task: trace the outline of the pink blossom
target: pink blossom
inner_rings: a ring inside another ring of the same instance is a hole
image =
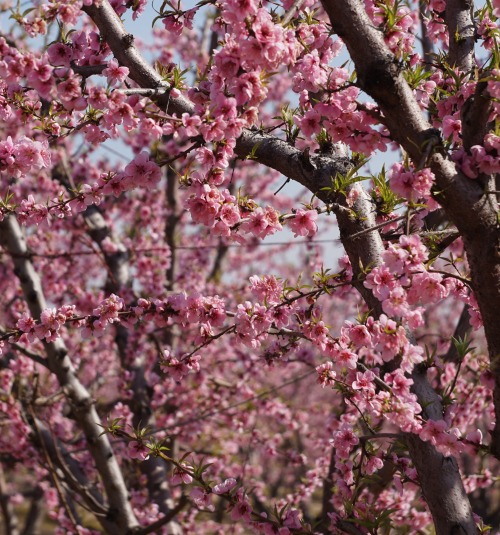
[[[162,22],[164,25],[166,30],[177,36],[181,34],[183,27],[182,21],[179,18],[172,15],[170,15],[163,18]]]
[[[384,300],[388,298],[391,291],[396,288],[396,281],[391,271],[388,267],[382,266],[380,267],[375,267],[367,276],[363,284],[367,288],[371,289],[374,295],[381,300]]]
[[[358,437],[354,434],[353,429],[346,424],[342,424],[339,430],[333,433],[334,438],[330,442],[337,451],[337,455],[343,458],[349,457],[348,456],[353,447],[359,443]]]
[[[124,169],[127,184],[129,184],[133,187],[153,187],[161,180],[161,170],[156,163],[149,159],[149,154],[145,151],[143,151],[131,162]]]
[[[295,237],[300,236],[313,236],[317,232],[318,228],[316,222],[319,213],[315,210],[309,210],[297,209],[293,217],[288,222],[289,225],[294,234]]]
[[[241,519],[248,522],[251,518],[252,508],[246,498],[242,498],[235,504],[231,512],[231,519],[236,521]]]
[[[280,303],[281,295],[283,289],[283,285],[275,276],[265,275],[261,277],[255,276],[250,277],[251,289],[258,299],[270,305]]]
[[[63,65],[61,66],[69,67],[70,63],[73,58],[73,51],[69,45],[61,43],[55,43],[50,45],[47,51],[48,58],[51,65],[56,66]]]
[[[375,386],[374,382],[375,374],[370,370],[364,372],[356,372],[356,380],[352,382],[352,386],[353,390],[366,390],[375,393]]]
[[[435,446],[440,443],[444,436],[446,430],[448,426],[444,420],[428,420],[423,427],[419,435],[422,440],[430,442]]]
[[[187,464],[181,462],[181,465],[174,467],[172,476],[170,480],[172,485],[185,484],[190,484],[193,480],[192,476],[188,472],[190,468]]]
[[[304,135],[309,138],[316,134],[318,134],[321,129],[321,116],[316,109],[313,109],[308,111],[304,114],[302,118],[294,116],[294,121],[301,130]]]
[[[190,495],[191,499],[193,500],[197,507],[209,511],[214,511],[215,507],[211,502],[212,496],[204,491],[199,487],[195,487],[191,490]]]
[[[182,123],[186,130],[186,135],[193,137],[199,135],[199,128],[198,128],[201,124],[201,118],[196,115],[190,115],[187,113],[182,113]]]
[[[212,488],[212,491],[216,494],[221,495],[219,494],[224,494],[229,492],[235,487],[237,483],[236,479],[232,478],[228,478],[223,482],[216,485]]]
[[[240,220],[240,216],[239,212],[238,207],[233,204],[225,204],[220,208],[219,215],[220,219],[229,227],[236,225]]]
[[[142,441],[138,440],[133,440],[128,443],[128,447],[127,449],[129,457],[133,459],[137,459],[143,461],[147,460],[150,455],[150,450]]]
[[[443,130],[443,137],[447,139],[450,138],[456,143],[460,141],[460,136],[459,136],[462,127],[460,119],[455,118],[451,116],[447,116],[443,118],[442,126]]]
[[[371,337],[369,331],[365,325],[356,325],[348,329],[348,334],[349,339],[353,342],[356,347],[369,346],[371,342]]]
[[[123,82],[129,74],[129,69],[124,66],[120,66],[116,59],[111,59],[108,64],[107,68],[103,70],[103,75],[107,77],[108,83],[110,85],[114,85],[118,83]]]
[[[316,367],[316,372],[318,373],[318,377],[317,382],[324,388],[327,386],[334,386],[335,383],[336,373],[333,369],[333,362],[328,362]]]
[[[379,470],[384,466],[384,462],[379,457],[373,456],[371,457],[370,457],[365,466],[365,471],[367,475],[371,475],[378,471]]]
[[[306,321],[303,326],[303,332],[313,343],[319,347],[324,350],[328,337],[328,330],[323,321],[312,322],[310,321]]]
[[[268,207],[264,210],[259,207],[250,214],[248,221],[243,224],[242,229],[255,235],[256,237],[261,238],[271,235],[282,228],[279,219],[279,214],[273,208]]]

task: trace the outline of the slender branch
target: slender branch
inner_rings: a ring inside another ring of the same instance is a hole
[[[104,64],[96,65],[92,65],[78,66],[75,62],[71,62],[71,67],[74,72],[86,78],[95,75],[101,75],[104,69],[108,66]]]
[[[78,531],[79,519],[76,518],[72,507],[68,503],[53,462],[48,452],[44,439],[42,438],[37,425],[35,412],[32,405],[29,405],[28,408],[32,419],[35,432],[37,434],[40,445],[48,467],[48,471],[59,497],[60,502],[75,530]]]
[[[292,19],[300,9],[304,3],[305,0],[295,0],[293,4],[283,18],[281,22],[283,26],[287,26]]]
[[[332,447],[330,454],[329,466],[327,474],[323,481],[322,507],[321,516],[321,525],[324,529],[323,533],[328,533],[329,516],[327,515],[333,512],[333,506],[332,502],[333,494],[333,480],[332,476],[335,469],[336,448]]]
[[[419,14],[421,34],[421,40],[423,55],[423,57],[426,62],[430,62],[432,59],[433,48],[433,44],[428,34],[427,29],[425,22],[426,10],[428,4],[426,0],[419,0]]]
[[[175,285],[175,281],[177,274],[177,267],[178,261],[177,252],[178,246],[176,236],[176,229],[181,217],[181,213],[179,207],[178,177],[173,168],[167,167],[166,174],[167,181],[166,184],[166,200],[168,211],[165,223],[165,231],[164,229],[165,240],[170,250],[170,264],[167,270],[166,276],[167,280],[167,290],[173,290]]]
[[[223,261],[229,249],[228,245],[223,242],[221,239],[218,247],[211,271],[207,277],[208,282],[216,280],[220,277],[221,273],[221,269]]]
[[[38,484],[31,493],[31,503],[25,519],[22,535],[31,535],[39,533],[40,527],[44,514],[44,491]]]
[[[40,355],[29,350],[19,344],[14,342],[10,342],[10,346],[37,363],[48,369],[48,364],[47,360]],[[0,335],[6,335],[7,331],[0,329]],[[14,356],[11,354],[12,358]]]
[[[399,221],[408,219],[408,213],[403,215],[389,220],[358,232],[348,237],[349,240],[353,240],[358,238],[370,232],[383,228],[388,225]],[[418,211],[415,212],[418,213]]]

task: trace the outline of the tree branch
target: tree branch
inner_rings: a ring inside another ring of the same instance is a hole
[[[423,55],[424,61],[430,62],[432,58],[433,49],[433,45],[428,35],[428,34],[424,19],[426,15],[426,11],[428,4],[426,0],[419,0],[419,15],[421,34],[421,39]]]
[[[469,334],[471,330],[469,308],[469,307],[466,303],[463,308],[455,329],[453,336],[454,339],[465,339]],[[458,352],[455,344],[451,343],[449,348],[447,352],[443,357],[443,362],[458,362]]]
[[[445,12],[445,22],[448,28],[449,42],[449,46],[448,59],[451,66],[457,68],[461,71],[468,72],[473,68],[474,62],[475,26],[473,16],[474,0],[447,0]]]
[[[474,95],[467,100],[461,110],[462,132],[462,136],[463,146],[466,151],[470,151],[471,147],[475,145],[481,145],[488,130],[488,123],[492,108],[490,97],[487,91],[487,81],[481,81],[477,83]]]
[[[55,374],[71,406],[73,416],[85,435],[89,451],[93,458],[105,489],[109,504],[109,522],[107,526],[109,533],[120,535],[139,525],[130,504],[128,493],[121,471],[108,439],[99,425],[100,421],[90,394],[78,378],[64,342],[60,338],[55,341],[44,344],[50,370]],[[39,318],[42,311],[47,307],[39,276],[31,262],[27,257],[28,249],[17,220],[12,216],[7,216],[0,224],[0,243],[10,253],[30,311],[34,318]]]
[[[433,134],[424,118],[408,85],[400,73],[395,59],[385,45],[382,35],[371,23],[360,0],[323,0],[323,4],[330,18],[334,31],[344,40],[355,63],[360,86],[375,99],[386,117],[386,123],[391,133],[409,153],[415,162],[420,162],[425,145]],[[423,492],[434,520],[436,532],[444,535],[459,527],[466,533],[475,534],[476,528],[471,509],[456,462],[453,458],[446,458],[429,443],[421,441],[419,436],[408,434],[407,441],[411,456],[419,475]],[[412,374],[413,390],[417,396],[427,418],[438,420],[443,418],[440,398],[427,381],[426,370],[417,367]],[[380,236],[377,232],[370,232],[361,237],[372,242],[373,250],[378,251],[383,247]],[[451,163],[442,159],[437,163],[446,171],[448,182],[455,179],[456,171]],[[380,305],[373,296],[368,296],[367,304],[374,309],[376,315],[380,313]],[[341,234],[341,238],[347,249],[349,241]]]

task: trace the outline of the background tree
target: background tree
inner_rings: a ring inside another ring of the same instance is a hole
[[[42,533],[308,533],[485,533],[500,527],[497,480],[500,451],[500,247],[497,174],[500,170],[500,80],[499,31],[500,1],[476,5],[471,0],[285,0],[281,3],[252,0],[203,1],[185,6],[174,0],[148,7],[144,0],[36,2],[29,7],[1,3],[13,26],[0,37],[1,315],[1,365],[0,506],[3,530],[9,535]],[[152,43],[144,44],[128,30],[129,17],[146,19],[153,13]],[[121,141],[126,162],[105,157],[109,139]],[[340,232],[340,243],[331,238],[335,224]],[[341,245],[344,250],[336,261],[332,251]]]

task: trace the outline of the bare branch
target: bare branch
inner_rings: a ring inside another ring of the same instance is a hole
[[[108,66],[104,64],[98,65],[90,65],[80,66],[71,61],[71,67],[73,71],[77,74],[81,75],[82,77],[87,78],[94,75],[101,75],[103,71]]]
[[[295,0],[293,4],[288,11],[284,17],[281,22],[283,26],[287,26],[290,21],[292,20],[295,15],[300,9],[302,6],[304,2],[304,0]]]
[[[167,270],[166,279],[167,277],[167,290],[173,290],[175,285],[176,271],[178,261],[177,254],[177,250],[178,246],[176,238],[176,232],[177,226],[180,220],[181,214],[179,210],[178,178],[176,173],[171,167],[167,167],[166,175],[167,179],[166,188],[166,200],[168,208],[168,215],[165,224],[165,240],[170,249],[170,264]]]
[[[460,316],[453,334],[453,339],[465,339],[471,331],[469,305],[464,305]],[[455,344],[451,343],[451,344],[447,352],[443,357],[443,361],[448,362],[458,362],[458,352]]]

